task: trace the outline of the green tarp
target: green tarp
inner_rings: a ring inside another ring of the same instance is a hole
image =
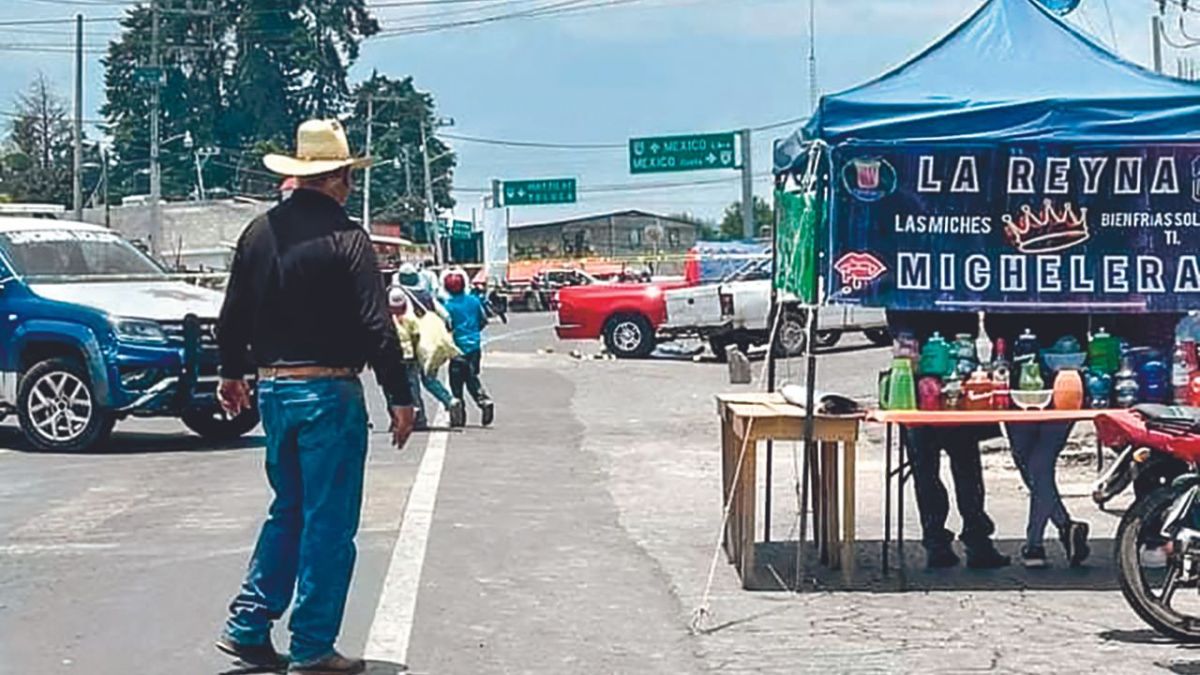
[[[776,244],[778,250],[777,267],[774,283],[777,289],[795,295],[803,304],[814,305],[817,301],[815,266],[818,236],[824,218],[823,207],[816,192],[800,194],[776,191],[775,195],[777,219]]]

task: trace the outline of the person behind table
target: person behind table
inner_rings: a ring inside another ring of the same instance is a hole
[[[1021,563],[1028,568],[1040,568],[1046,566],[1046,554],[1043,540],[1047,523],[1054,522],[1070,566],[1079,566],[1090,554],[1088,539],[1090,529],[1088,523],[1072,520],[1057,488],[1056,466],[1073,426],[1073,422],[1029,422],[1004,424],[1014,462],[1029,494],[1025,542],[1020,551]],[[1016,338],[1027,329],[1037,335],[1041,348],[1048,348],[1061,337],[1074,337],[1082,346],[1087,344],[1087,315],[1009,314],[988,313],[985,324],[991,340],[1003,338],[1008,345],[1015,345]],[[1052,388],[1055,374],[1043,368],[1047,389]],[[1018,378],[1022,363],[1016,362],[1012,365],[1014,381]]]
[[[467,280],[465,272],[457,268],[446,274],[444,283],[447,294],[445,305],[451,317],[451,324],[455,342],[462,355],[451,360],[450,369],[451,390],[456,398],[462,400],[464,387],[480,408],[483,426],[489,426],[494,421],[495,405],[480,380],[482,348],[482,331],[489,323],[482,303],[476,296],[466,291]],[[457,414],[452,413],[451,425],[460,427],[465,425],[465,406],[460,405]]]
[[[1006,425],[1011,451],[1023,481],[1031,493],[1025,543],[1021,550],[1022,563],[1029,568],[1040,568],[1048,565],[1043,535],[1048,522],[1055,525],[1069,565],[1075,568],[1090,556],[1089,524],[1071,519],[1057,487],[1056,466],[1074,423],[1038,422]],[[1183,315],[1177,314],[1072,315],[998,315],[988,315],[986,324],[990,338],[1005,337],[1007,344],[1013,344],[1017,336],[1028,327],[1037,335],[1043,347],[1050,346],[1062,336],[1073,336],[1082,346],[1087,344],[1088,331],[1102,328],[1136,346],[1149,346],[1169,356],[1173,345],[1175,328]],[[1043,370],[1049,389],[1052,385],[1052,374]]]
[[[923,533],[922,542],[926,552],[927,565],[930,569],[952,567],[960,562],[952,546],[955,534],[946,528],[950,498],[940,478],[941,454],[945,452],[949,460],[962,527],[959,537],[965,547],[968,567],[975,569],[992,569],[1010,565],[1011,559],[997,550],[992,540],[995,526],[985,509],[985,495],[979,441],[999,435],[996,425],[964,425],[950,428],[909,427],[905,430],[907,453],[912,472]],[[911,334],[924,344],[935,331],[951,337],[958,333],[975,333],[976,316],[969,314],[888,310],[887,319],[891,335]]]
[[[400,286],[393,286],[389,291],[389,307],[407,357],[407,376],[413,393],[417,411],[415,426],[415,430],[422,431],[429,429],[429,419],[421,392],[422,385],[449,412],[461,407],[461,401],[455,398],[437,376],[428,372],[428,364],[420,363],[417,347],[420,340],[420,323],[413,307],[417,302],[409,296],[411,292]]]

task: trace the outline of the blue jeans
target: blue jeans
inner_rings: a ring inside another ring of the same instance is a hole
[[[1056,465],[1072,427],[1072,423],[1025,423],[1006,425],[1013,456],[1022,478],[1030,493],[1030,502],[1026,536],[1026,543],[1030,546],[1042,546],[1046,524],[1051,521],[1061,531],[1070,523],[1069,515],[1064,505],[1056,484]]]
[[[427,415],[421,391],[422,385],[444,408],[449,409],[453,401],[453,397],[448,389],[441,383],[436,374],[430,375],[418,363],[413,362],[406,364],[406,371],[411,389],[414,395],[414,401],[418,422],[429,420]]]
[[[356,559],[355,538],[359,524],[368,441],[367,416],[362,385],[357,379],[263,381],[258,384],[259,404],[267,439],[266,473],[275,494],[240,591],[232,603],[225,632],[238,644],[261,645],[269,641],[272,623],[280,618],[296,596],[289,626],[292,637],[290,651],[293,662],[307,663],[332,653],[342,623],[346,599]]]

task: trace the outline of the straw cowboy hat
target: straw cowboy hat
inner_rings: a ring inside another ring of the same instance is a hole
[[[351,155],[348,141],[343,127],[338,120],[310,120],[301,124],[297,132],[296,157],[277,154],[264,155],[263,162],[267,169],[279,175],[299,177],[310,177],[332,172],[346,167],[363,168],[371,164],[372,160],[366,157],[356,158]]]

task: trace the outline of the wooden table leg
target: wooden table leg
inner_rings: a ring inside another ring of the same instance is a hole
[[[756,506],[757,496],[757,472],[756,461],[757,449],[755,440],[751,438],[746,444],[740,478],[741,488],[740,502],[741,506],[740,547],[741,576],[744,589],[750,589],[755,575]]]
[[[826,546],[830,568],[838,568],[840,561],[839,493],[838,446],[836,442],[822,442],[822,453],[824,457],[824,476],[825,488],[823,509],[826,515]]]
[[[855,465],[856,455],[855,443],[843,443],[843,469],[844,473],[843,484],[843,527],[842,550],[842,566],[844,582],[848,584],[853,580],[855,564],[856,516],[856,469]]]
[[[723,517],[726,508],[731,508],[730,514],[725,523],[722,543],[729,563],[733,563],[736,558],[733,533],[734,529],[734,504],[731,500],[734,493],[733,477],[736,466],[738,449],[732,427],[732,421],[726,412],[721,421],[721,437],[723,500],[721,504]]]

